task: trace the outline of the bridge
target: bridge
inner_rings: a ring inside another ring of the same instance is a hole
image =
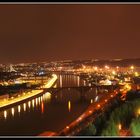
[[[42,90],[45,92],[55,93],[60,91],[63,90],[67,89],[68,90],[75,90],[81,93],[83,93],[84,91],[84,93],[89,91],[90,90],[96,89],[94,90],[97,92],[103,90],[114,91],[115,89],[119,89],[120,87],[120,85],[93,85],[89,86],[74,86],[62,87],[58,87],[54,88],[56,87],[45,88],[41,87],[35,89],[39,90],[37,89]]]
[[[99,86],[95,85],[91,85],[93,86],[78,86],[80,87],[75,86],[69,87],[71,86],[67,87],[55,87],[57,88],[53,87],[47,88],[43,88],[39,87],[41,88],[36,88],[36,90],[38,89],[43,91],[43,93],[49,92],[50,93],[53,95],[55,95],[57,93],[61,92],[63,90],[67,90],[69,91],[74,90],[78,92],[79,92],[80,96],[80,100],[83,101],[87,100],[86,99],[86,97],[89,91],[90,93],[90,90],[93,94],[94,95],[96,96],[97,95],[101,96],[105,94],[103,93],[108,93],[116,91],[119,91],[120,87],[119,85],[97,85]]]

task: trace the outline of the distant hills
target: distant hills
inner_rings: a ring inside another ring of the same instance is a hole
[[[31,65],[33,67],[37,65],[43,66],[44,65],[48,66],[46,67],[50,66],[51,67],[55,65],[56,66],[80,66],[82,65],[101,66],[101,67],[106,65],[115,66],[127,67],[133,65],[137,67],[140,67],[140,58],[132,58],[128,59],[91,59],[81,60],[83,59],[79,60],[67,60],[57,61],[47,62],[43,62],[27,63],[23,63],[19,65]]]
[[[79,63],[87,65],[91,65],[102,66],[106,65],[117,66],[125,67],[133,65],[139,67],[140,65],[140,58],[135,58],[133,59],[117,59],[103,60],[96,59],[82,60],[76,60],[71,62],[73,63],[77,63],[78,64]]]

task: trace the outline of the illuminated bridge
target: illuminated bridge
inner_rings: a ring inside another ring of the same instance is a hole
[[[53,94],[55,94],[55,93],[60,91],[63,90],[75,90],[81,93],[85,93],[91,90],[95,90],[95,93],[98,93],[103,91],[104,93],[106,89],[107,92],[114,92],[112,91],[120,89],[120,85],[94,85],[90,86],[81,86],[77,87],[79,86],[65,87],[58,87],[54,88],[56,87],[47,88],[43,88],[39,87],[41,88],[36,88],[36,90],[40,89],[38,90],[43,90],[45,92],[49,92]]]

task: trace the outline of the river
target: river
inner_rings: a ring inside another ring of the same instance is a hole
[[[79,91],[75,89],[64,89],[54,93],[50,93],[48,92],[34,99],[27,101],[24,103],[15,106],[6,110],[1,111],[0,114],[0,136],[33,136],[38,135],[43,132],[45,131],[49,131],[58,132],[64,128],[70,123],[83,113],[90,104],[95,101],[95,91],[94,89],[89,91],[85,93],[85,99],[83,102],[81,99],[81,95]],[[86,83],[77,76],[71,75],[58,75],[58,79],[54,87],[65,87],[86,85]]]

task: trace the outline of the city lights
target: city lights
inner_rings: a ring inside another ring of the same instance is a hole
[[[118,71],[119,67],[119,66],[116,67]]]
[[[69,126],[66,126],[67,129],[69,129]]]
[[[72,71],[74,76],[75,76],[74,81],[75,82],[77,87],[73,87],[76,89],[77,88],[81,89],[81,82],[84,89],[85,88],[88,92],[92,92],[95,91],[94,94],[95,94],[94,98],[92,97],[89,98],[90,105],[85,112],[76,119],[76,124],[82,122],[91,115],[97,114],[96,113],[96,111],[100,113],[109,103],[115,99],[116,99],[117,94],[117,90],[121,92],[122,96],[121,94],[120,100],[125,102],[126,97],[126,93],[133,88],[132,85],[132,78],[135,77],[139,77],[139,72],[138,70],[134,72],[130,71],[129,72],[130,68],[131,67],[127,67],[123,72],[123,67],[112,67],[107,65],[103,67],[92,66],[84,65],[84,66],[83,70],[81,67],[80,72],[75,70]],[[40,107],[40,113],[42,114],[42,118],[46,112],[44,111],[45,109],[46,103],[48,103],[55,98],[55,100],[59,100],[59,96],[56,91],[55,96],[53,96],[52,92],[48,92],[47,89],[44,93],[45,89],[52,87],[59,77],[59,82],[60,86],[59,85],[55,86],[56,89],[62,87],[63,89],[62,81],[64,81],[64,79],[62,75],[61,74],[58,78],[56,74],[51,74],[51,78],[46,82],[46,81],[36,89],[32,89],[28,91],[23,91],[21,92],[15,96],[13,94],[9,101],[8,96],[5,96],[7,100],[6,99],[3,103],[11,102],[13,103],[35,96],[31,101],[22,104],[22,106],[18,105],[17,109],[19,114],[21,111],[21,107],[24,107],[22,108],[25,113],[26,109],[31,108],[31,104],[34,109],[35,112],[38,107]],[[72,113],[71,108],[71,102],[69,99],[67,102],[67,112]],[[14,116],[16,111],[16,108],[12,108],[11,111],[12,116]],[[71,127],[71,125],[70,125],[63,127],[69,131]],[[67,87],[68,92],[73,92],[72,88],[71,87]],[[7,117],[7,113],[5,110],[3,115],[6,120]],[[67,76],[68,78],[67,79],[65,74],[65,80],[69,80],[71,79],[69,75]],[[116,87],[114,86],[121,86],[121,88],[117,89],[112,89]],[[121,125],[119,124],[117,129],[121,130]],[[35,95],[42,93],[44,94],[37,97]],[[136,115],[139,116],[140,112],[138,109]],[[134,70],[134,67],[131,68],[132,69]],[[110,87],[108,88],[103,88],[105,87]],[[77,92],[81,90],[76,90]],[[33,79],[32,82],[34,83]],[[39,82],[34,82],[37,83]],[[22,115],[21,113],[20,116]]]
[[[107,102],[107,99],[105,99],[105,102]]]
[[[113,95],[109,96],[112,97],[113,97]]]
[[[113,73],[111,74],[116,75],[116,72],[114,71],[111,72]]]
[[[92,113],[91,109],[89,112],[90,113]]]
[[[133,70],[134,70],[134,66],[131,66],[130,69]]]
[[[106,65],[105,68],[106,69],[110,69],[110,67]]]
[[[96,67],[94,67],[94,70],[97,71],[99,69]]]
[[[127,3],[123,2],[123,4],[110,2],[106,4],[92,3],[85,4],[80,2],[64,4],[62,3],[34,3],[26,4],[26,2],[19,4],[7,4],[2,2],[0,6],[0,95],[0,137],[40,137],[45,138],[54,137],[79,137],[84,138],[89,137],[93,138],[100,137],[140,137],[140,46],[140,3]]]
[[[140,75],[138,74],[140,73],[136,72],[134,73],[135,77],[138,77]]]

